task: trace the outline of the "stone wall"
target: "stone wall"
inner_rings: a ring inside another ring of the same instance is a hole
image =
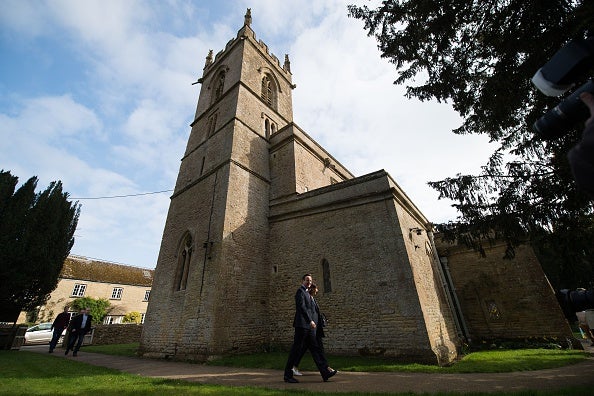
[[[297,126],[293,123],[270,138],[270,156],[271,200],[282,199],[286,197],[307,192],[339,182],[354,178],[352,174],[316,142]]]
[[[304,194],[271,207],[270,246],[269,259],[272,265],[270,309],[271,342],[288,347],[292,340],[292,324],[295,307],[293,297],[304,273],[311,273],[320,290],[317,299],[322,310],[329,318],[324,344],[328,353],[350,355],[378,355],[396,357],[402,360],[433,363],[447,363],[457,356],[457,337],[452,315],[447,306],[436,269],[433,249],[426,247],[429,243],[425,232],[410,234],[410,228],[422,227],[420,214],[404,208],[406,197],[400,196],[394,200],[394,184],[384,171],[372,174]]]
[[[499,338],[504,339],[514,339],[544,337],[572,337],[572,333],[555,297],[554,292],[543,271],[531,247],[526,245],[515,247],[515,256],[511,259],[503,259],[507,245],[501,242],[485,248],[485,258],[474,250],[461,246],[456,246],[439,243],[440,256],[448,256],[445,261],[451,275],[471,341]]]
[[[122,344],[126,344],[140,342],[141,332],[142,334],[143,324],[114,324],[110,325],[94,325],[94,329],[92,345]]]
[[[217,354],[250,352],[268,344],[289,346],[293,336],[294,295],[304,273],[311,273],[321,289],[317,301],[330,320],[325,343],[329,353],[383,355],[418,361],[445,363],[456,358],[460,341],[441,266],[430,233],[432,225],[386,172],[380,171],[356,178],[292,121],[291,77],[246,25],[205,68],[197,110],[168,213],[140,350],[144,356],[200,361]],[[492,334],[507,330],[515,335],[545,333],[552,323],[531,324],[522,315],[538,322],[538,314],[529,310],[547,310],[551,293],[536,262],[526,256],[529,265],[510,268],[498,258],[486,262],[454,253],[451,274],[456,279],[474,334]],[[193,243],[186,288],[173,284],[184,257],[179,248],[186,235],[191,235]],[[262,100],[262,77],[269,76],[277,83],[277,105],[270,106]],[[503,316],[493,323],[485,323],[485,306],[492,306],[492,300]],[[226,70],[222,96],[212,95]],[[556,320],[555,315],[545,315],[545,320]],[[558,331],[560,323],[552,324]]]

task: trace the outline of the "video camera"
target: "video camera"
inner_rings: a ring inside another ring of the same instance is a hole
[[[589,289],[578,289],[574,290],[566,289],[561,289],[556,292],[556,296],[560,306],[566,318],[571,321],[576,321],[577,319],[575,313],[590,309],[594,309],[594,288]]]
[[[594,64],[594,36],[586,39],[577,39],[571,41],[557,52],[543,67],[538,70],[532,79],[534,85],[547,96],[560,96],[572,87],[578,82],[583,80]],[[562,101],[554,108],[550,110],[534,123],[533,129],[540,137],[547,140],[561,137],[571,129],[577,122],[587,120],[589,113],[588,109],[579,97],[582,92],[594,93],[594,81],[590,79]]]

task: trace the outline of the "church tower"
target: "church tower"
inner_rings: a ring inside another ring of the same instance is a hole
[[[251,26],[251,13],[248,8],[243,27],[215,57],[210,50],[200,79],[201,89],[187,147],[183,156],[164,231],[141,344],[142,353],[147,356],[202,360],[208,356],[250,350],[266,341],[268,337],[260,322],[266,320],[268,309],[267,286],[271,269],[267,263],[268,239],[268,218],[271,177],[269,156],[270,136],[292,122],[292,84],[289,60],[286,55],[282,66],[263,42],[257,40]]]
[[[316,298],[329,320],[324,343],[328,353],[347,355],[377,355],[424,363],[448,364],[457,358],[463,338],[563,336],[570,333],[557,306],[538,329],[531,322],[535,311],[542,316],[555,296],[529,293],[534,298],[520,308],[517,301],[525,301],[525,290],[547,290],[546,278],[538,276],[538,263],[520,258],[515,264],[476,260],[449,247],[453,272],[435,246],[432,224],[389,174],[382,170],[356,177],[292,120],[292,78],[288,56],[281,63],[251,29],[251,15],[248,8],[243,27],[215,57],[210,51],[206,59],[195,116],[168,212],[141,341],[141,353],[148,357],[203,361],[213,356],[258,351],[263,345],[288,349],[292,341],[295,291],[304,273],[311,273],[320,290]],[[519,279],[526,279],[526,285],[510,292]],[[465,291],[461,298],[456,293],[456,287]]]

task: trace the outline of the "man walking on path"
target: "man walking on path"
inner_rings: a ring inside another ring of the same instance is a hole
[[[59,314],[55,319],[53,323],[51,328],[53,331],[52,339],[49,345],[49,353],[52,353],[56,346],[63,332],[68,326],[70,319],[70,315],[68,312],[68,306],[65,306],[63,312]]]
[[[307,290],[311,285],[313,281],[311,274],[305,274],[302,279],[302,283],[296,293],[295,298],[296,310],[293,325],[295,329],[294,339],[284,371],[284,381],[290,383],[295,383],[300,382],[293,375],[293,368],[300,358],[305,350],[309,348],[315,363],[325,383],[331,377],[336,374],[336,370],[329,369],[328,364],[316,340],[316,324],[318,320],[313,301]]]
[[[92,316],[89,314],[90,308],[82,309],[80,314],[73,318],[70,324],[70,328],[67,348],[64,355],[68,355],[69,350],[73,350],[73,356],[76,357],[77,353],[81,346],[83,342],[85,334],[91,329]]]

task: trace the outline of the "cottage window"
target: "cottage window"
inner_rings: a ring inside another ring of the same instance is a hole
[[[122,322],[123,316],[119,315],[115,316],[109,316],[109,315],[105,317],[103,321],[103,324],[121,324]]]
[[[122,296],[123,290],[123,288],[119,287],[115,287],[112,292],[111,297],[111,299],[120,300]]]
[[[75,284],[74,288],[71,295],[73,297],[83,297],[85,293],[87,284]]]
[[[145,293],[143,301],[148,301],[150,296],[150,290],[146,290]]]

